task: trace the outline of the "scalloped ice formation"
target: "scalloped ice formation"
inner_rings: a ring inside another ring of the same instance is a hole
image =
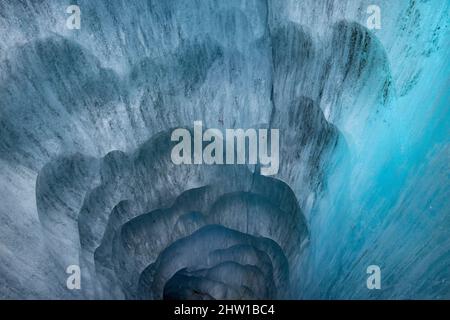
[[[302,246],[307,238],[308,232],[304,216],[293,191],[283,181],[253,173],[245,165],[227,166],[186,166],[174,165],[170,158],[170,133],[160,133],[130,155],[119,151],[110,152],[102,159],[91,159],[78,155],[51,162],[42,169],[38,177],[36,191],[40,219],[49,237],[55,241],[78,233],[80,247],[72,253],[79,256],[86,283],[115,288],[129,298],[162,298],[166,283],[182,269],[204,273],[209,269],[215,275],[205,276],[198,284],[197,292],[203,292],[201,288],[213,280],[215,284],[203,296],[218,298],[280,298],[287,293],[289,275],[299,277],[294,268],[300,258]],[[253,285],[240,288],[228,284],[227,277],[234,275],[233,268],[238,268],[243,281]],[[80,210],[74,215],[64,206],[70,203]],[[77,194],[82,192],[76,188],[89,191],[75,204]],[[89,190],[89,183],[96,180],[100,182]],[[77,242],[76,236],[66,250]],[[267,281],[275,286],[267,288]]]
[[[395,79],[406,84],[402,76],[392,72],[385,48],[372,32],[348,17],[352,12],[356,18],[363,8],[345,1],[349,14],[341,15],[342,7],[330,1],[312,2],[302,12],[316,13],[325,26],[318,30],[290,15],[295,11],[294,1],[136,1],[130,6],[127,1],[78,1],[82,12],[82,28],[75,32],[64,28],[66,16],[60,1],[35,2],[19,5],[14,1],[1,1],[0,12],[10,12],[11,19],[0,14],[0,28],[5,31],[0,37],[0,150],[2,199],[0,239],[4,249],[0,253],[0,296],[11,297],[165,299],[277,299],[327,295],[330,291],[317,289],[322,278],[314,281],[318,257],[335,264],[339,260],[322,253],[321,245],[329,249],[329,239],[322,243],[317,225],[334,208],[321,205],[331,172],[337,168],[347,175],[354,154],[361,150],[363,133],[384,121],[396,95]],[[242,165],[174,165],[170,158],[170,133],[174,128],[190,126],[199,119],[209,128],[276,128],[280,130],[280,170],[274,177],[261,176],[257,167]],[[67,291],[65,268],[72,264],[81,265],[82,290]],[[351,189],[345,184],[349,175],[343,178],[342,189],[327,193],[327,197],[337,197]],[[24,282],[32,273],[33,283]]]

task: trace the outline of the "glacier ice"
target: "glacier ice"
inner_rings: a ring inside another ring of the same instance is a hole
[[[0,298],[109,299],[359,299],[450,298],[450,209],[449,192],[450,64],[449,27],[450,1],[376,1],[382,10],[382,29],[370,31],[366,26],[368,1],[333,0],[173,1],[77,1],[82,13],[81,30],[66,29],[66,8],[71,1],[4,1],[0,3]],[[170,134],[174,128],[187,127],[199,119],[208,128],[276,128],[280,130],[280,166],[277,176],[264,177],[258,166],[242,165],[181,166],[172,164]],[[382,290],[366,289],[366,267],[376,263],[382,270]],[[73,264],[81,266],[81,290],[67,290],[65,267]]]

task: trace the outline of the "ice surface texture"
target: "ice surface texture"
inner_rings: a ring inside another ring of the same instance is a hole
[[[248,299],[450,298],[450,193],[449,189],[450,67],[449,24],[450,1],[333,1],[329,0],[245,1],[106,1],[76,1],[81,10],[81,30],[68,30],[66,25],[68,1],[0,1],[0,298],[105,299]],[[242,165],[174,165],[170,158],[170,132],[177,127],[191,127],[197,119],[210,128],[280,128],[280,170],[274,177],[261,176],[257,167]],[[382,290],[366,289],[366,268],[374,263],[382,269]],[[65,267],[74,264],[81,266],[81,290],[67,290]],[[381,7],[382,29],[367,30],[367,8],[372,3]]]

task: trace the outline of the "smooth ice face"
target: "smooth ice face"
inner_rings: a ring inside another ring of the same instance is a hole
[[[448,87],[450,1],[377,1],[381,21],[372,20],[378,9],[363,1],[157,1],[78,1],[82,20],[67,24],[69,2],[22,3],[1,0],[0,6],[0,76],[0,298],[246,299],[307,298],[449,298],[450,287],[449,142],[450,99]],[[171,160],[171,133],[177,128],[191,128],[195,121],[202,121],[205,130],[216,129],[225,133],[227,129],[279,130],[279,159],[276,173],[265,177],[261,163],[177,165]],[[69,290],[66,285],[68,265],[81,266],[81,290]],[[370,290],[366,287],[367,267],[377,265],[381,271],[381,289]]]

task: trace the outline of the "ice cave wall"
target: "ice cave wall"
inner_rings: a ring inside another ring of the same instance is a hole
[[[381,9],[381,30],[366,29],[368,1],[254,1],[134,1],[77,1],[82,13],[81,30],[69,30],[65,26],[69,1],[0,2],[0,159],[1,163],[0,252],[0,296],[7,298],[392,298],[449,298],[450,287],[449,196],[449,1],[376,1]],[[280,172],[274,177],[262,177],[254,167],[178,167],[170,163],[168,139],[171,127],[191,126],[194,120],[202,120],[208,127],[227,128],[273,127],[281,129]],[[82,290],[67,291],[65,267],[70,264],[82,266]],[[382,268],[383,290],[366,290],[366,266],[374,264]]]

